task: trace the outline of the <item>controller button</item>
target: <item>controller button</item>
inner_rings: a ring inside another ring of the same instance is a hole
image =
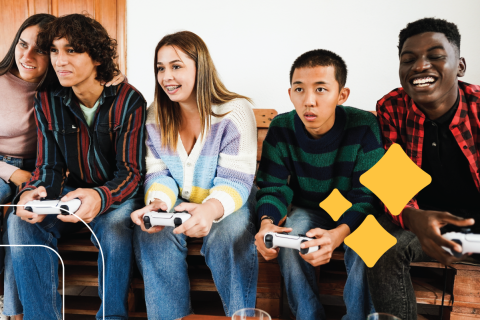
[[[471,229],[469,228],[461,228],[460,231],[462,233],[470,233],[471,231]]]
[[[299,237],[306,237],[306,235],[304,234],[298,234]]]

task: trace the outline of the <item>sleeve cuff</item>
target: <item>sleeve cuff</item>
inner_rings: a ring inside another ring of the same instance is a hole
[[[104,213],[109,209],[112,204],[113,199],[112,198],[110,190],[106,187],[104,186],[100,186],[102,187],[98,187],[92,188],[99,193],[101,200],[101,208],[99,214],[103,214]]]
[[[229,215],[235,211],[235,202],[233,198],[226,192],[222,191],[213,191],[208,197],[204,199],[202,203],[204,203],[210,199],[215,199],[219,201],[222,205],[224,209],[224,213],[222,217],[218,219],[213,221],[214,223],[218,223],[224,219]]]
[[[270,216],[274,218],[273,224],[278,225],[282,217],[281,213],[275,205],[268,203],[266,203],[259,206],[257,210],[258,227],[260,226],[261,222],[261,218],[264,216]]]
[[[145,201],[145,205],[149,205],[154,199],[158,199],[166,203],[167,207],[167,211],[170,211],[172,208],[174,204],[172,202],[170,197],[165,193],[161,191],[149,191],[146,196]]]
[[[350,212],[347,211],[342,217],[342,218],[337,221],[337,226],[341,225],[342,224],[346,224],[350,229],[350,233],[352,233],[362,224],[366,217],[366,215],[362,213],[354,211],[350,211]]]

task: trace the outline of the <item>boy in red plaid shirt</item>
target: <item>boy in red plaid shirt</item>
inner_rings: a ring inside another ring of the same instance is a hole
[[[369,285],[376,311],[393,314],[403,319],[416,319],[417,315],[415,295],[409,272],[410,263],[435,259],[447,265],[460,260],[443,250],[442,246],[458,252],[462,250],[460,245],[442,238],[441,234],[447,231],[457,231],[474,225],[476,217],[480,218],[480,179],[479,175],[480,143],[480,87],[457,80],[466,72],[466,61],[460,55],[460,35],[456,25],[441,19],[426,18],[408,24],[399,34],[399,55],[400,59],[399,74],[402,88],[396,88],[377,102],[377,111],[386,150],[395,142],[400,145],[414,162],[432,177],[432,182],[412,199],[399,216],[385,215],[379,218],[380,224],[397,239],[397,244],[384,254],[374,267],[368,270]]]

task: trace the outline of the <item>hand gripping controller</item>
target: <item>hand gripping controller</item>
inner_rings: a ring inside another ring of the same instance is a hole
[[[313,238],[309,238],[304,235],[300,234],[298,236],[290,235],[287,233],[281,233],[267,232],[264,237],[264,242],[267,248],[273,248],[282,247],[294,249],[299,250],[302,254],[306,254],[314,252],[320,249],[318,246],[315,246],[303,249],[300,248],[301,243],[315,239]]]
[[[63,202],[59,200],[34,200],[27,202],[24,208],[26,210],[38,214],[56,214],[69,215],[71,211],[73,213],[77,211],[81,204],[81,200],[76,198],[69,201]]]
[[[154,226],[166,226],[177,227],[188,220],[192,216],[186,211],[170,213],[160,210],[157,212],[153,211],[146,213],[143,217],[144,224],[146,229],[149,229]]]
[[[449,232],[441,235],[446,239],[454,242],[462,246],[462,252],[451,251],[449,248],[443,247],[442,248],[451,254],[458,258],[462,257],[463,254],[468,253],[480,253],[480,234],[474,234],[469,232],[468,228],[467,231],[461,232]]]

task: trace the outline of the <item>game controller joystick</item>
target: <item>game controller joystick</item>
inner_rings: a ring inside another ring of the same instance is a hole
[[[281,233],[267,232],[264,237],[265,246],[270,249],[270,248],[274,248],[281,247],[294,249],[299,250],[302,254],[306,254],[314,252],[319,250],[319,246],[315,246],[303,249],[300,248],[301,243],[315,239],[313,238],[309,238],[304,235],[300,234],[298,236],[290,235],[287,233]]]
[[[33,200],[26,203],[24,209],[31,212],[38,214],[57,214],[68,215],[77,211],[81,204],[81,199],[76,198],[69,201],[63,202],[59,200],[48,200],[44,199],[40,200]]]
[[[157,211],[159,212],[153,211],[145,214],[143,217],[144,224],[146,229],[150,229],[151,227],[158,226],[170,226],[175,228],[179,226],[188,220],[192,216],[186,211],[169,213],[162,210]]]

